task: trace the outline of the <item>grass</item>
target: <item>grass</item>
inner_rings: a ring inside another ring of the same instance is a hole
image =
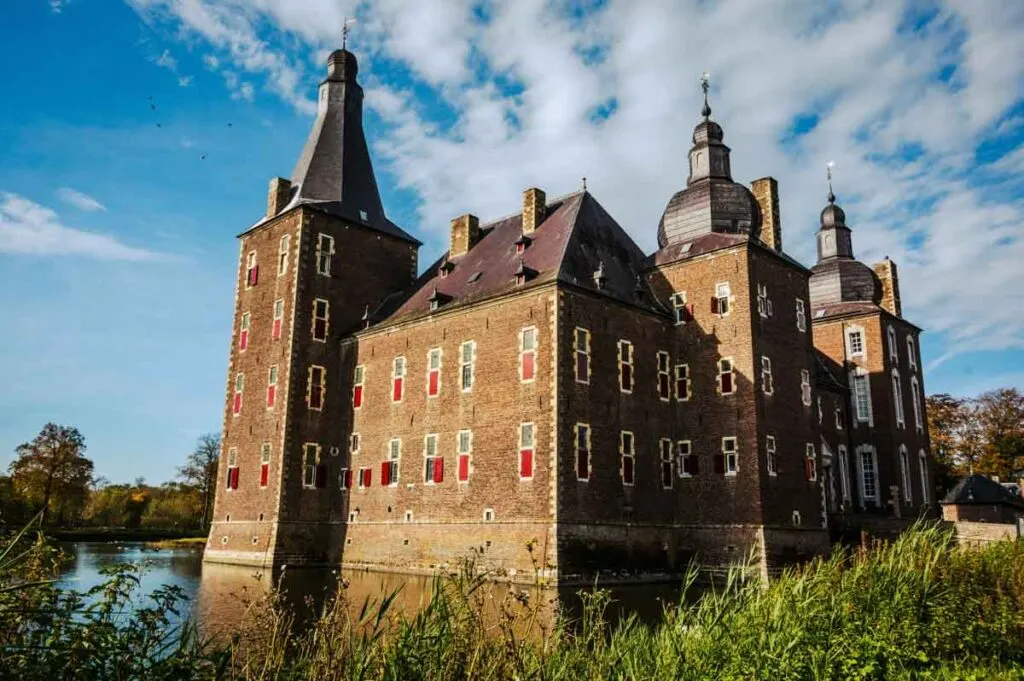
[[[230,640],[200,641],[191,628],[169,632],[167,611],[177,607],[171,591],[160,595],[153,606],[125,615],[134,575],[114,573],[104,592],[107,605],[92,605],[85,614],[68,594],[30,606],[32,592],[53,593],[52,584],[19,591],[24,600],[15,608],[3,597],[4,574],[0,575],[0,666],[25,681],[38,678],[263,679],[544,679],[768,679],[780,681],[818,679],[1024,679],[1024,542],[1003,541],[976,550],[955,546],[948,531],[920,525],[891,543],[836,555],[784,573],[766,587],[740,568],[732,572],[723,586],[697,599],[666,608],[658,625],[645,626],[634,617],[607,624],[608,593],[585,594],[582,614],[577,620],[544,617],[545,606],[518,589],[491,590],[470,563],[457,574],[436,578],[432,600],[416,613],[402,614],[394,606],[395,594],[357,604],[348,602],[343,587],[312,624],[299,628],[277,593],[251,606],[239,631]],[[497,605],[500,617],[484,616]],[[693,588],[695,571],[683,588]]]
[[[207,537],[186,537],[174,539],[168,539],[156,541],[147,541],[145,545],[149,548],[169,549],[180,548],[204,548],[207,542]]]

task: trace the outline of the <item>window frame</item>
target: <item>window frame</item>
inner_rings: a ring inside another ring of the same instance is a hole
[[[269,485],[269,472],[272,455],[272,444],[269,442],[262,442],[260,450],[260,476],[259,487],[265,490]]]
[[[694,466],[688,464],[689,461],[696,461],[697,454],[693,453],[692,440],[678,440],[675,444],[675,450],[678,461],[677,466],[677,473],[680,478],[688,478],[695,477],[699,472],[699,462],[696,467],[698,471],[693,471]]]
[[[930,485],[929,480],[928,461],[927,453],[923,448],[918,451],[919,475],[922,492],[922,506],[929,506],[931,503],[931,496],[929,488]]]
[[[630,341],[623,339],[619,339],[617,343],[618,377],[618,381],[620,393],[625,394],[632,394],[634,388],[636,384],[635,367],[635,357],[633,345]],[[627,368],[628,369],[629,387],[626,386]]]
[[[674,396],[677,401],[688,402],[692,395],[691,377],[688,363],[677,363],[674,368]],[[679,387],[681,380],[685,390],[685,397],[680,397]],[[680,373],[683,374],[681,378]]]
[[[661,479],[661,485],[662,489],[673,489],[675,476],[675,449],[674,444],[671,438],[659,438],[659,475]]]
[[[687,292],[684,290],[671,293],[670,302],[673,310],[674,326],[684,325],[693,320],[693,307],[688,302]]]
[[[266,407],[268,410],[276,408],[276,394],[279,377],[279,365],[275,364],[268,367],[268,379],[266,401]]]
[[[915,430],[923,433],[924,427],[922,416],[922,408],[920,394],[920,385],[916,375],[911,375],[910,386],[911,384],[911,394],[915,423]]]
[[[891,385],[893,393],[894,408],[894,412],[897,428],[905,428],[906,426],[904,402],[903,401],[902,380],[898,369],[894,368],[891,371]]]
[[[721,449],[723,457],[723,475],[727,477],[737,477],[739,469],[738,446],[738,440],[736,436],[725,436],[721,438]],[[732,443],[731,450],[726,447],[727,441]]]
[[[534,422],[520,422],[518,429],[518,472],[520,481],[530,481],[535,477],[536,469],[536,428]],[[524,466],[524,454],[529,452],[529,475],[523,476]],[[527,444],[525,435],[529,431],[529,444]]]
[[[806,478],[808,482],[818,482],[816,449],[814,443],[808,442],[805,448],[805,466]]]
[[[852,359],[859,358],[866,361],[867,359],[865,329],[861,326],[850,326],[845,328],[844,338],[846,347],[847,356]],[[857,343],[860,349],[856,350],[854,346],[854,337],[858,339]]]
[[[251,330],[251,312],[247,310],[241,314],[239,324],[238,348],[240,353],[244,353],[248,347]]]
[[[908,363],[910,370],[916,372],[918,368],[916,349],[916,343],[911,333],[908,333],[906,339]]]
[[[717,363],[718,370],[716,380],[717,385],[716,390],[720,396],[726,396],[735,394],[737,388],[735,378],[735,364],[732,356],[720,358]],[[728,392],[724,391],[724,377],[727,373],[729,377],[730,390]],[[729,367],[728,371],[723,370],[723,362],[727,362]]]
[[[440,437],[438,433],[429,433],[424,436],[424,448],[423,452],[424,460],[424,477],[423,482],[427,485],[433,485],[443,483],[443,461],[444,457],[440,453]],[[440,481],[437,467],[439,462],[441,466]],[[431,443],[433,443],[433,453],[431,453]]]
[[[900,490],[903,503],[913,506],[912,478],[909,451],[905,444],[900,444],[897,452],[900,470]]]
[[[574,459],[574,466],[577,482],[589,482],[592,475],[592,430],[589,423],[577,422],[573,429],[575,458]],[[586,476],[581,478],[580,474],[581,454],[586,453]]]
[[[769,357],[762,355],[761,358],[761,377],[762,391],[765,395],[772,396],[774,393],[774,384],[771,361]]]
[[[837,447],[839,461],[840,481],[841,492],[844,506],[852,501],[852,492],[849,478],[850,474],[848,450],[845,444],[839,444]]]
[[[333,236],[323,232],[318,232],[315,250],[315,268],[318,275],[330,277],[333,263],[333,256],[335,253],[335,240]],[[326,244],[327,248],[323,248]]]
[[[656,390],[660,401],[665,402],[670,402],[673,394],[672,379],[672,373],[670,354],[666,351],[658,351],[656,355],[657,379]]]
[[[257,285],[258,281],[258,269],[257,250],[252,250],[248,252],[246,259],[245,288],[247,291]]]
[[[853,410],[856,423],[866,423],[873,427],[873,406],[871,396],[870,374],[865,370],[861,369],[854,369],[851,373],[851,394],[853,402]],[[862,415],[861,404],[861,397],[863,397],[864,412]],[[859,386],[863,386],[863,395],[859,390]]]
[[[721,318],[727,317],[731,311],[731,304],[733,297],[729,280],[715,283],[715,293],[713,297],[715,301],[712,312],[716,315]],[[721,295],[724,289],[725,295]]]
[[[272,331],[272,340],[280,340],[283,334],[283,322],[284,318],[285,302],[284,298],[279,298],[274,301]]]
[[[405,378],[408,372],[408,367],[406,358],[403,354],[393,358],[392,363],[392,377],[391,402],[398,405],[404,401],[404,396]]]
[[[232,413],[235,418],[240,415],[242,411],[244,398],[244,394],[245,372],[237,372],[235,377],[232,406]]]
[[[810,371],[807,369],[801,369],[801,400],[803,405],[807,407],[811,406],[813,402],[812,386],[810,380]]]
[[[878,475],[877,454],[873,446],[869,445],[859,445],[856,450],[859,496],[862,508],[867,508],[869,504],[876,507],[880,507],[879,492],[880,492]],[[864,465],[866,454],[871,464],[871,484],[873,491],[872,495],[867,495],[867,470]]]
[[[382,486],[395,488],[399,486],[400,476],[402,453],[402,439],[398,437],[392,437],[387,441],[386,460],[389,480],[385,486],[382,478]]]
[[[766,466],[766,470],[769,476],[774,477],[778,476],[777,445],[774,434],[767,434],[765,438]]]
[[[521,329],[519,335],[519,375],[520,383],[532,383],[536,380],[537,368],[537,352],[539,345],[539,334],[536,326],[528,326]],[[532,343],[533,347],[529,349],[526,346],[526,342],[528,331],[532,337]],[[527,363],[526,362],[528,355],[530,359],[530,377],[526,376]]]
[[[280,277],[287,273],[289,261],[291,234],[283,234],[279,240],[279,245],[277,269],[277,276]]]
[[[590,342],[591,338],[589,329],[578,326],[574,328],[573,339],[574,361],[574,372],[575,382],[580,384],[589,385],[591,373],[591,353]],[[580,373],[580,364],[581,358],[585,358],[585,376],[581,378]],[[581,332],[585,343],[585,347],[580,348],[579,344]]]
[[[899,358],[897,334],[893,325],[889,324],[886,329],[888,350],[889,358],[892,362],[894,366],[898,366],[899,362]]]
[[[460,343],[459,361],[460,371],[460,387],[462,393],[471,393],[475,383],[475,365],[477,358],[477,348],[475,340],[467,340]],[[466,361],[466,349],[468,346],[470,350],[470,359]],[[467,367],[469,371],[468,376],[469,379],[467,388]]]
[[[237,457],[237,447],[232,447],[227,450],[226,459],[225,489],[229,491],[237,490],[238,486],[238,475],[235,471],[239,469]]]
[[[323,411],[324,405],[326,398],[326,368],[320,365],[310,365],[307,374],[307,386],[305,399],[307,407],[310,411]],[[314,407],[314,375],[319,371],[319,398],[318,405]]]
[[[440,347],[434,347],[427,350],[427,365],[425,390],[427,399],[432,399],[440,396],[442,378],[443,356],[443,349]],[[437,367],[433,367],[435,355]]]
[[[329,336],[329,321],[330,313],[329,308],[330,304],[328,299],[323,298],[315,298],[312,302],[311,327],[311,337],[314,342],[326,343]],[[318,336],[317,329],[318,322],[322,322],[322,337]],[[323,309],[323,316],[318,315],[318,306],[322,303]]]
[[[768,293],[767,284],[758,283],[757,286],[757,307],[759,316],[763,319],[767,319],[773,317],[773,305]]]
[[[800,332],[805,333],[807,332],[806,305],[803,299],[798,297],[795,300],[796,326]]]
[[[472,430],[467,429],[463,429],[456,432],[456,440],[457,462],[456,479],[459,484],[468,484],[470,478],[472,473],[472,463],[473,435]],[[465,477],[462,476],[462,465],[463,457],[465,457]],[[462,438],[465,433],[466,439],[467,447],[463,450],[463,440]]]
[[[303,465],[302,486],[303,489],[316,489],[320,486],[319,482],[322,449],[320,443],[310,442],[303,443],[303,457],[302,461]],[[311,464],[310,460],[310,454],[312,450],[313,456],[313,460]]]
[[[620,430],[619,446],[620,458],[620,476],[623,486],[631,487],[635,485],[636,474],[635,455],[636,447],[634,431],[624,430]],[[626,466],[627,458],[629,462],[630,479],[627,482],[626,475]],[[629,443],[629,450],[627,451],[626,447],[627,435]]]

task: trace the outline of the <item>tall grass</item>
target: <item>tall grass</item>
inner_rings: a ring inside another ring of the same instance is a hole
[[[608,592],[585,593],[582,613],[577,620],[545,616],[547,604],[513,587],[497,593],[472,568],[435,580],[433,598],[416,613],[401,613],[394,607],[395,593],[355,606],[346,600],[343,588],[310,625],[299,628],[277,594],[249,612],[240,631],[229,641],[203,643],[190,634],[161,650],[159,659],[139,647],[139,666],[100,670],[118,673],[117,678],[274,679],[724,679],[1024,679],[1024,543],[1005,541],[974,550],[955,546],[948,531],[920,525],[893,542],[835,555],[783,573],[766,587],[737,569],[720,588],[665,608],[661,622],[651,627],[630,616],[610,626],[606,618]],[[51,655],[46,676],[38,666],[19,664],[24,656],[12,642],[2,642],[0,669],[23,669],[20,678],[75,678],[74,659]],[[58,649],[75,647],[64,630],[57,627],[50,644]],[[485,615],[496,598],[499,617]],[[124,629],[140,626],[130,617]],[[693,572],[684,589],[694,589]]]

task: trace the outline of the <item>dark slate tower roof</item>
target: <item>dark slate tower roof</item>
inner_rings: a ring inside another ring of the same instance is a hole
[[[812,310],[843,303],[863,303],[876,306],[882,299],[881,285],[875,273],[870,267],[854,258],[852,247],[852,232],[845,222],[845,213],[835,202],[836,198],[830,185],[827,204],[820,214],[820,228],[817,236],[818,252],[818,263],[811,268],[812,274],[809,285]]]
[[[988,505],[1005,504],[1019,508],[1024,509],[1024,499],[1015,495],[1000,484],[982,475],[973,474],[960,481],[947,495],[940,503],[944,505]]]
[[[761,221],[760,208],[751,191],[747,187],[732,181],[730,163],[730,149],[722,142],[724,135],[722,127],[710,119],[711,108],[708,104],[705,90],[705,103],[702,111],[703,119],[693,130],[693,146],[689,152],[690,171],[686,188],[676,193],[670,200],[659,223],[658,242],[661,248],[686,241],[713,232],[749,235],[757,232]]]
[[[327,77],[319,86],[317,115],[308,138],[292,173],[292,198],[283,211],[303,203],[351,221],[418,244],[417,240],[389,220],[385,215],[375,177],[362,124],[363,90],[357,81],[358,65],[355,55],[343,48],[330,54],[327,61]]]

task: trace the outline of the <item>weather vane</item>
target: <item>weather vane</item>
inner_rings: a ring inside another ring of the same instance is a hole
[[[356,17],[345,17],[343,22],[342,35],[343,38],[342,49],[346,49],[347,39],[352,25],[356,23]]]
[[[835,163],[830,160],[827,164],[827,177],[828,181],[829,189],[828,199],[830,203],[834,203],[835,199],[832,186],[832,176],[833,170]]]
[[[710,85],[710,74],[706,71],[704,71],[699,79],[701,90],[703,91],[704,99],[704,105],[702,111],[703,118],[708,118],[712,112],[708,102],[708,93]]]

